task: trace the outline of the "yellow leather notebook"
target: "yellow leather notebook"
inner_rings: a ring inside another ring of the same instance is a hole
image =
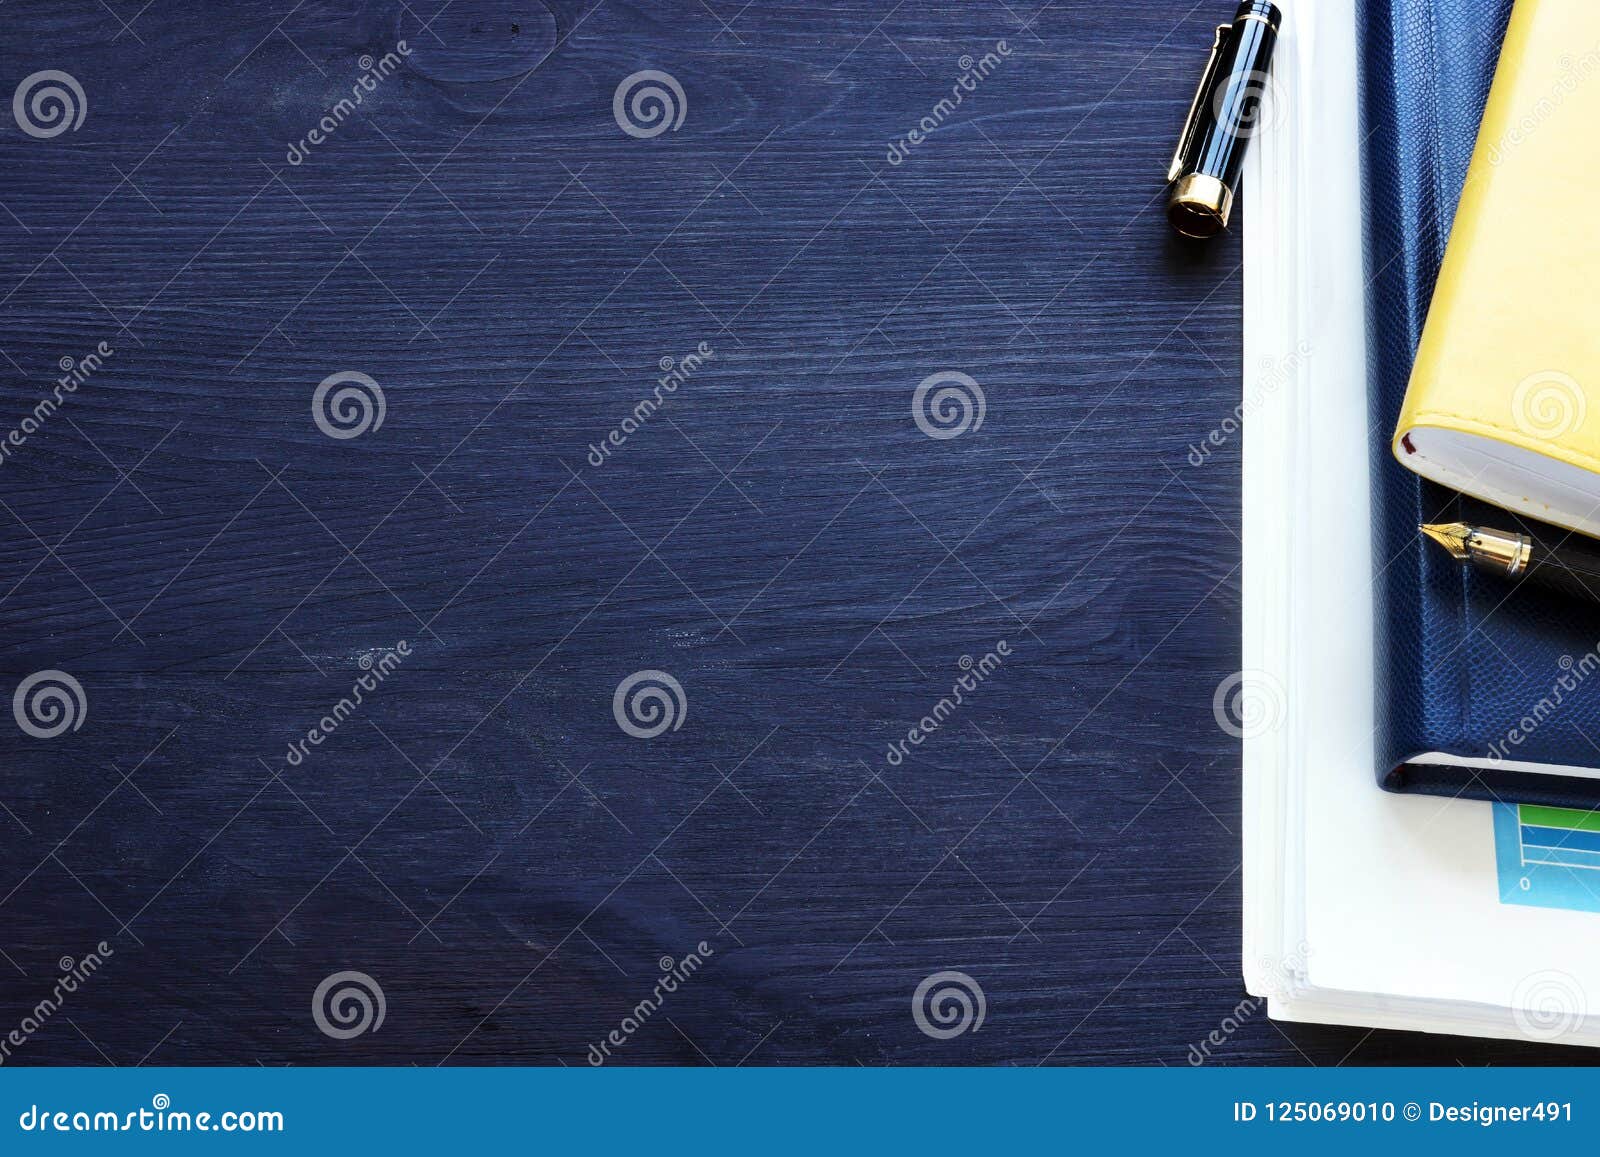
[[[1393,442],[1398,461],[1425,477],[1535,519],[1600,536],[1600,0],[1517,0]]]

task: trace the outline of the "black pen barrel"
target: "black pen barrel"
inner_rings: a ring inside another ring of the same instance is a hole
[[[1556,545],[1534,544],[1528,562],[1528,579],[1570,595],[1600,602],[1600,544],[1573,534]]]
[[[1185,163],[1185,170],[1216,178],[1231,190],[1237,190],[1247,142],[1262,124],[1262,100],[1268,88],[1268,70],[1277,38],[1278,12],[1267,0],[1249,0],[1241,5],[1218,62],[1215,84],[1207,98],[1206,109],[1210,114],[1201,117]]]
[[[1198,92],[1170,174],[1168,216],[1175,228],[1188,237],[1208,237],[1227,226],[1248,142],[1263,126],[1263,99],[1270,87],[1269,70],[1282,16],[1270,0],[1247,0],[1239,6],[1233,23],[1220,29],[1212,58]]]

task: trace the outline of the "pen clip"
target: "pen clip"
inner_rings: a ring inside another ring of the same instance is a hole
[[[1203,102],[1214,85],[1222,49],[1227,35],[1233,26],[1229,24],[1221,24],[1216,27],[1214,40],[1205,69],[1186,117],[1182,133],[1167,174],[1167,183],[1175,182],[1182,173],[1185,155],[1197,131],[1199,116]]]

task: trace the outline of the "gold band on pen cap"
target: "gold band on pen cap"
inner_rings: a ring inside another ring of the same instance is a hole
[[[1195,239],[1205,239],[1213,236],[1225,229],[1231,214],[1234,195],[1218,178],[1198,173],[1191,173],[1179,177],[1173,183],[1168,196],[1167,214],[1172,225],[1181,235]]]

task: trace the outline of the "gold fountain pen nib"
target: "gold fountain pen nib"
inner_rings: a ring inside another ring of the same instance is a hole
[[[1448,550],[1455,559],[1464,561],[1470,558],[1468,547],[1474,532],[1472,527],[1462,523],[1450,523],[1446,524],[1425,524],[1418,526],[1421,532]]]

